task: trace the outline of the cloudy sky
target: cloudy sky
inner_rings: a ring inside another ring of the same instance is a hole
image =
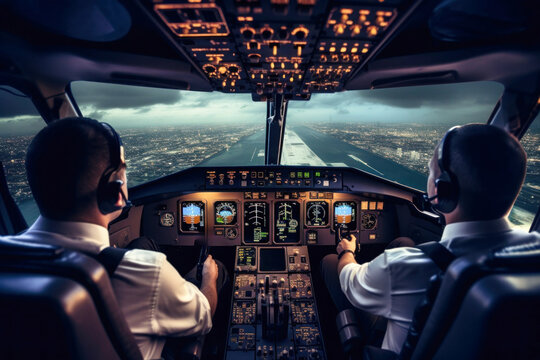
[[[308,121],[384,122],[447,123],[485,122],[503,90],[500,84],[489,82],[392,89],[354,91],[331,94],[315,94],[309,102],[290,102],[287,121],[292,124]],[[250,94],[230,94],[193,92],[82,82],[72,84],[73,93],[81,109],[83,115],[107,122],[118,128],[143,127],[150,126],[155,127],[187,124],[204,126],[218,122],[235,124],[240,123],[256,123],[263,124],[266,113],[266,103],[252,102]],[[4,91],[0,91],[0,135],[34,133],[44,125],[28,98],[14,96]]]

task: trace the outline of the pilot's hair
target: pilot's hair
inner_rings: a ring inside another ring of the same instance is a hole
[[[110,162],[109,145],[106,130],[98,121],[89,118],[73,117],[54,121],[39,132],[34,138],[29,146],[26,157],[26,169],[28,181],[34,197],[42,215],[51,219],[62,220],[85,211],[97,201],[96,192],[100,177]]]
[[[449,138],[450,142],[448,146],[450,158],[448,162],[450,169],[458,179],[459,189],[459,203],[465,217],[472,220],[486,220],[499,218],[503,216],[511,209],[518,195],[524,180],[526,171],[526,153],[517,138],[501,128],[494,126],[482,124],[470,124],[461,127]]]

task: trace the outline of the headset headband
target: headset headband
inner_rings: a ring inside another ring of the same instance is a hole
[[[113,127],[107,123],[101,122],[100,124],[102,125],[108,135],[107,140],[109,146],[110,166],[105,172],[106,173],[112,169],[113,171],[117,169],[123,161],[122,156],[122,152],[121,147],[123,146],[122,141],[120,137]]]

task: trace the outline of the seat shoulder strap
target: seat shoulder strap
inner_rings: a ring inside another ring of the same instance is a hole
[[[128,250],[129,249],[111,247],[107,247],[100,252],[100,253],[95,256],[95,259],[101,263],[105,268],[110,277],[113,275],[119,264]]]
[[[425,253],[437,266],[444,273],[452,262],[456,257],[456,256],[445,247],[438,242],[430,242],[418,245],[417,247]]]

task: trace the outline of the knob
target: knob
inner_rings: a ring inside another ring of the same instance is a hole
[[[242,31],[242,34],[246,40],[247,38],[248,40],[252,38],[254,34],[252,30],[248,28],[247,28]]]
[[[267,40],[271,38],[273,34],[273,30],[269,28],[266,28],[262,30],[261,35],[263,39]]]

